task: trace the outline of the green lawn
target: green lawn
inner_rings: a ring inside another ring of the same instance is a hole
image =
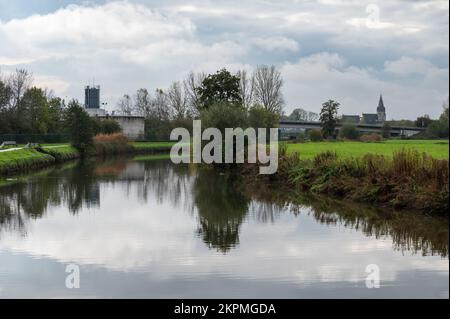
[[[424,140],[388,140],[386,141],[370,143],[362,142],[352,142],[348,141],[342,142],[310,142],[294,144],[288,144],[288,153],[299,152],[301,157],[305,159],[310,159],[320,153],[327,151],[334,151],[339,155],[345,157],[359,157],[369,153],[390,156],[396,151],[399,151],[403,149],[414,149],[420,152],[425,152],[438,159],[449,159],[449,145],[448,141]]]
[[[4,152],[0,152],[0,173],[5,173],[10,171],[14,171],[31,168],[38,164],[42,163],[46,163],[53,162],[54,158],[47,154],[42,153],[37,151],[33,149],[22,149],[18,150]]]
[[[138,149],[155,148],[170,148],[177,142],[173,142],[167,141],[169,142],[133,142],[131,143],[134,147]]]

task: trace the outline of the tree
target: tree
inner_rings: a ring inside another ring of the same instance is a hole
[[[264,107],[269,111],[277,114],[281,114],[284,102],[281,89],[283,84],[281,74],[274,66],[260,65],[256,69],[253,75],[254,91],[254,98],[256,103],[260,104]]]
[[[6,109],[9,104],[12,94],[10,87],[2,80],[1,75],[0,77],[0,112]]]
[[[296,108],[298,109],[294,109],[288,118],[289,120],[298,121],[307,121],[309,122],[316,121],[319,119],[319,115],[316,113],[305,110],[301,108]]]
[[[62,132],[64,127],[63,120],[63,116],[65,105],[65,101],[58,97],[52,97],[48,98],[48,111],[49,115],[48,132],[53,133],[60,133]]]
[[[165,121],[169,120],[172,114],[172,113],[169,107],[168,98],[167,94],[161,89],[156,89],[155,94],[155,98],[153,99],[152,106],[153,117],[157,118],[156,119]]]
[[[240,81],[239,84],[239,94],[243,105],[245,109],[249,109],[252,105],[253,101],[253,96],[254,82],[253,78],[249,77],[246,70],[239,70],[237,73],[237,77],[238,75]]]
[[[334,136],[336,124],[337,124],[337,114],[339,107],[339,103],[333,100],[328,100],[328,101],[322,104],[322,109],[320,114],[320,118],[322,130],[322,133],[325,139],[329,137]]]
[[[448,98],[447,100],[443,105],[443,111],[438,120],[435,120],[430,123],[427,128],[425,132],[425,136],[429,138],[448,138],[449,136],[449,107]]]
[[[127,94],[125,94],[118,102],[117,106],[120,113],[124,115],[128,115],[128,116],[132,115],[133,111],[133,105],[131,97]]]
[[[347,124],[340,129],[339,134],[340,137],[345,139],[356,140],[359,138],[359,132],[355,125]]]
[[[187,114],[187,101],[181,85],[179,82],[174,82],[169,88],[167,92],[168,104],[171,109],[175,119],[179,120],[185,118]]]
[[[79,153],[83,153],[87,152],[93,143],[93,138],[94,134],[90,118],[88,114],[80,104],[76,100],[72,100],[69,104],[67,109],[65,113],[65,126],[71,138],[71,144],[81,152]]]
[[[8,79],[8,85],[11,91],[11,108],[17,108],[23,95],[30,87],[33,81],[32,75],[27,70],[23,69],[17,69]]]
[[[188,106],[188,111],[192,117],[199,115],[201,107],[199,89],[202,85],[203,82],[206,77],[206,74],[202,73],[195,74],[194,72],[190,72],[187,77],[183,82],[184,90]]]
[[[142,116],[147,117],[151,114],[152,103],[150,95],[147,89],[143,88],[140,88],[136,93],[134,99],[135,101],[134,108],[136,111],[136,113]]]
[[[242,105],[242,100],[240,94],[240,90],[239,86],[240,81],[239,77],[233,75],[225,69],[222,69],[213,74],[208,75],[203,81],[201,87],[197,88],[197,90],[200,96],[200,101],[201,109],[208,109],[212,104],[225,102],[234,105]]]
[[[424,128],[428,126],[432,121],[429,115],[425,114],[426,115],[421,116],[416,119],[415,124],[416,127],[420,127]]]
[[[391,127],[389,123],[385,122],[384,124],[383,122],[383,125],[381,129],[381,134],[383,138],[390,138],[391,136]]]
[[[34,87],[27,90],[24,94],[22,98],[20,103],[21,107],[24,111],[23,116],[23,124],[24,122],[23,132],[42,134],[46,134],[48,132],[48,128],[50,119],[48,103],[46,95],[44,91],[39,88]]]

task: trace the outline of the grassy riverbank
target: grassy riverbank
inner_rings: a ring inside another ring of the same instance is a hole
[[[0,152],[0,175],[9,175],[16,174],[39,168],[47,167],[55,163],[67,161],[74,159],[79,158],[80,154],[76,148],[66,144],[46,144],[40,148],[34,149],[20,148],[22,149]],[[171,142],[131,142],[126,144],[126,147],[108,141],[100,144],[97,144],[91,154],[93,156],[101,155],[101,156],[127,153],[132,154],[168,154],[173,143]]]
[[[0,154],[0,175],[13,174],[38,168],[48,166],[56,162],[56,159],[52,156],[39,151],[34,149],[20,149],[14,151],[2,152]]]
[[[277,174],[266,177],[262,176],[258,178],[268,178],[273,181],[282,182],[290,188],[325,195],[399,209],[412,209],[438,215],[448,215],[449,185],[449,163],[447,159],[437,159],[427,154],[414,150],[403,150],[393,153],[388,156],[369,154],[360,157],[340,156],[335,152],[330,151],[318,154],[312,159],[303,159],[301,155],[293,153],[282,147],[280,151],[280,160]],[[244,175],[253,176],[257,174],[257,168],[253,166],[247,166],[244,170]]]

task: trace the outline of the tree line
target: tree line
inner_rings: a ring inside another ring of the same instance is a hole
[[[33,75],[28,71],[24,69],[19,69],[7,76],[3,76],[0,72],[0,134],[69,134],[70,120],[69,106],[75,104],[80,104],[76,101],[72,101],[67,104],[65,100],[54,95],[52,91],[40,88],[33,85]],[[90,126],[95,134],[102,133],[112,133],[120,131],[120,127],[117,122],[110,120],[101,121],[95,118],[89,118]]]
[[[251,115],[253,125],[258,117],[259,123],[263,122],[269,125],[274,124],[283,113],[284,100],[282,93],[283,80],[279,71],[274,66],[260,65],[251,73],[243,69],[233,73],[224,68],[212,74],[190,72],[183,81],[174,81],[166,90],[158,89],[152,94],[145,88],[138,89],[134,95],[126,94],[118,101],[116,111],[124,115],[137,115],[145,117],[146,125],[146,138],[155,140],[168,138],[172,128],[181,126],[189,129],[193,118],[206,118],[206,112],[220,112],[230,108],[232,113],[240,112],[243,118]],[[221,114],[221,116],[230,116],[230,114]]]

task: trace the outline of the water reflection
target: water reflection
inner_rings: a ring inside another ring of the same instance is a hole
[[[338,202],[325,198],[308,198],[288,191],[281,186],[254,184],[245,183],[236,176],[220,173],[212,169],[183,165],[172,165],[167,161],[135,160],[125,158],[102,162],[92,161],[80,162],[52,169],[35,176],[30,176],[26,181],[9,184],[0,188],[0,241],[2,232],[15,231],[23,236],[27,235],[27,225],[32,221],[44,217],[48,207],[66,206],[70,213],[76,215],[83,209],[98,208],[102,205],[100,194],[105,187],[113,191],[115,187],[120,186],[120,192],[126,194],[128,199],[133,192],[141,204],[148,203],[150,194],[158,204],[167,204],[181,211],[190,212],[197,220],[196,232],[208,248],[225,253],[239,245],[241,226],[247,217],[262,223],[274,223],[279,216],[287,211],[295,215],[302,213],[310,214],[319,224],[332,225],[340,225],[379,239],[391,238],[395,249],[428,255],[438,254],[444,257],[448,256],[448,221],[415,213],[398,213],[390,211],[376,210],[355,204]]]
[[[173,165],[168,161],[142,157],[132,160],[125,158],[102,162],[96,161],[74,163],[39,172],[15,181],[0,181],[0,233],[0,297],[51,297],[74,296],[191,298],[198,297],[244,298],[249,296],[265,298],[328,297],[448,296],[448,221],[416,214],[372,210],[360,205],[338,202],[325,198],[309,198],[295,194],[281,185],[268,185],[245,181],[238,177],[195,165]],[[79,263],[83,274],[83,288],[76,291],[69,291],[64,287],[65,263]],[[381,266],[386,289],[365,290],[365,266],[371,262]]]

